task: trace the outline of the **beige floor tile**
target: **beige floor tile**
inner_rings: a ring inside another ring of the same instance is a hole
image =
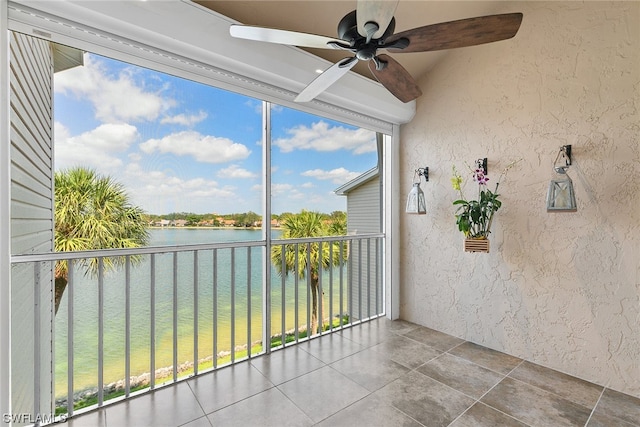
[[[536,387],[507,377],[482,398],[481,402],[486,404],[519,420],[533,426],[576,427],[584,426],[590,415],[591,409],[580,405]]]

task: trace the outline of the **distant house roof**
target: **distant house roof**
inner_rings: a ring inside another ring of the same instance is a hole
[[[353,190],[370,181],[378,177],[379,173],[378,169],[379,168],[375,167],[367,171],[350,181],[337,188],[334,192],[338,195],[346,195]]]
[[[73,48],[55,43],[52,43],[53,48],[54,68],[54,72],[59,72],[71,68],[84,65],[83,58],[83,51]]]

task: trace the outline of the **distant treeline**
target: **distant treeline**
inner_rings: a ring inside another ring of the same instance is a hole
[[[151,214],[145,214],[145,218],[148,224],[155,226],[184,226],[243,227],[252,227],[261,226],[262,220],[262,216],[254,212],[250,211],[244,213],[222,214],[212,213],[200,214],[188,212],[177,212],[163,215]],[[346,212],[342,211],[334,211],[329,214],[322,214],[328,222],[333,222],[337,221],[346,222]],[[280,214],[271,214],[271,225],[278,227],[287,216],[295,215],[294,213],[287,212]]]

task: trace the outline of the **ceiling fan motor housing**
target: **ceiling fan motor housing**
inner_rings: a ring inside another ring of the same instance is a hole
[[[384,33],[380,38],[371,40],[367,43],[367,37],[358,33],[357,26],[357,20],[356,11],[354,10],[343,17],[339,23],[337,32],[340,39],[349,42],[350,46],[349,50],[353,51],[358,59],[366,61],[374,58],[376,54],[377,49],[384,44],[384,39],[393,33],[395,29],[395,18],[392,18]],[[373,23],[377,26],[379,24]]]

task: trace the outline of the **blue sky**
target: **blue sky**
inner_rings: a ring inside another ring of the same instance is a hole
[[[56,170],[77,166],[86,166],[113,177],[127,188],[133,202],[151,214],[164,214],[172,212],[218,213],[222,214],[248,211],[261,212],[261,194],[262,190],[261,101],[92,54],[85,54],[83,66],[56,73],[54,78],[55,162]],[[272,209],[274,213],[295,212],[305,209],[327,212],[346,209],[346,198],[332,193],[336,188],[376,165],[377,158],[374,132],[275,105],[272,112]]]

